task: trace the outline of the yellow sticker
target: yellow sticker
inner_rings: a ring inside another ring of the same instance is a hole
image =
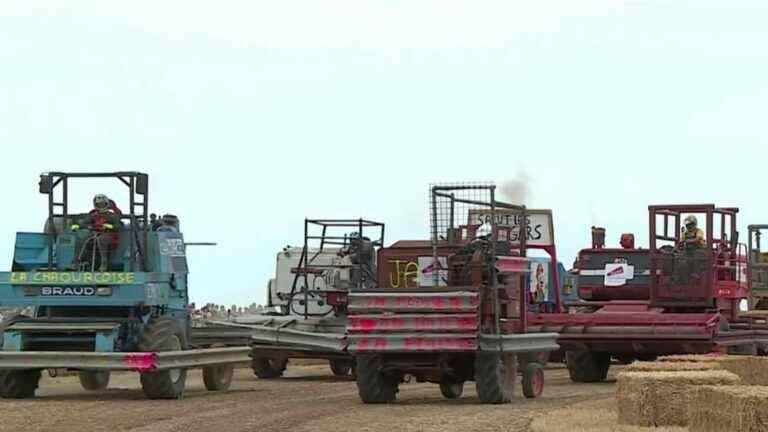
[[[109,285],[132,284],[136,283],[136,274],[132,272],[33,272],[29,273],[25,272],[12,272],[10,279],[11,284],[23,284],[27,283],[40,284],[90,284]]]

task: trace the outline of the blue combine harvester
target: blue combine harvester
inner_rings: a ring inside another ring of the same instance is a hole
[[[43,233],[17,232],[11,272],[0,272],[0,307],[33,307],[33,316],[8,316],[0,325],[0,396],[7,398],[25,398],[34,396],[43,369],[64,368],[77,371],[82,385],[87,391],[107,388],[111,371],[128,370],[140,372],[142,389],[148,398],[180,398],[184,392],[187,367],[203,367],[206,389],[221,390],[229,388],[234,363],[249,361],[247,347],[198,349],[206,345],[194,344],[188,305],[188,272],[185,243],[176,215],[148,215],[148,175],[139,172],[83,173],[51,172],[40,176],[39,190],[48,197],[48,216]],[[109,208],[79,214],[71,213],[68,201],[69,183],[75,179],[100,179],[114,178],[128,188],[128,211],[123,213],[112,200],[107,203]]]

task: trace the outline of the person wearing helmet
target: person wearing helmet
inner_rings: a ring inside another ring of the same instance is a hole
[[[93,239],[99,251],[100,263],[98,270],[102,272],[108,271],[108,267],[111,249],[117,244],[119,237],[120,217],[122,213],[113,201],[103,194],[96,194],[93,199],[93,209],[77,223],[71,226],[71,231],[78,231],[81,227],[85,227],[93,232]]]
[[[694,215],[690,215],[685,218],[684,223],[685,227],[681,231],[680,243],[682,248],[703,248],[706,243],[704,231],[697,227],[697,219]]]

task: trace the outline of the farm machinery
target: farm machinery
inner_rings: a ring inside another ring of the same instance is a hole
[[[593,228],[592,246],[579,252],[574,271],[577,276],[576,284],[580,300],[567,305],[570,313],[532,314],[528,321],[530,331],[559,332],[558,342],[564,349],[571,380],[578,382],[597,382],[605,379],[612,361],[650,360],[660,355],[719,352],[750,354],[764,352],[768,343],[768,327],[766,323],[767,255],[760,250],[760,230],[767,226],[749,226],[749,246],[740,243],[737,228],[738,208],[723,208],[707,203],[703,205],[649,205],[649,249],[635,247],[633,234],[623,234],[620,247],[605,248],[605,229]],[[693,243],[687,239],[682,221],[693,221],[695,217],[703,223],[700,233]]]
[[[34,397],[43,369],[65,369],[77,372],[83,387],[89,391],[107,388],[111,371],[138,371],[143,391],[148,398],[179,398],[183,395],[188,368],[202,367],[207,390],[224,390],[230,386],[233,364],[249,361],[248,346],[210,348],[213,343],[228,339],[221,335],[196,342],[188,311],[188,272],[185,243],[178,217],[169,214],[159,217],[148,214],[148,175],[137,172],[89,173],[50,172],[40,176],[39,191],[48,197],[48,218],[43,232],[17,232],[11,272],[0,272],[0,306],[33,307],[32,315],[7,317],[0,326],[0,396],[7,398]],[[70,181],[84,179],[114,179],[125,185],[128,191],[128,212],[122,212],[115,202],[99,195],[93,204],[104,206],[84,214],[71,213],[69,203]]]
[[[277,310],[255,320],[251,319],[244,323],[253,333],[252,369],[259,378],[276,378],[283,375],[290,358],[307,358],[328,360],[332,373],[337,376],[348,376],[354,372],[353,357],[346,351],[347,295],[352,290],[369,289],[376,285],[376,251],[384,244],[384,223],[361,219],[306,219],[304,226],[304,243],[302,247],[287,247],[277,254],[276,277],[270,280],[268,288],[268,306]]]
[[[379,268],[387,261],[389,271],[396,270],[387,289],[380,273],[378,286],[353,289],[348,294],[347,350],[355,356],[357,387],[364,403],[387,403],[395,400],[400,383],[410,377],[422,382],[438,383],[445,398],[456,398],[462,395],[465,382],[473,380],[482,403],[504,403],[510,401],[518,374],[522,374],[522,385],[525,396],[536,397],[543,391],[544,379],[542,367],[547,353],[557,349],[556,333],[529,333],[527,321],[529,299],[526,288],[530,262],[526,255],[530,227],[526,208],[495,200],[495,185],[476,185],[431,186],[431,252],[422,257],[424,242],[398,242],[392,250],[379,250]]]

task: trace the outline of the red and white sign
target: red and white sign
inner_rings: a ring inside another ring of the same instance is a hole
[[[624,263],[613,263],[605,265],[604,284],[606,286],[622,286],[626,284],[627,280],[630,280],[634,278],[634,266]]]

